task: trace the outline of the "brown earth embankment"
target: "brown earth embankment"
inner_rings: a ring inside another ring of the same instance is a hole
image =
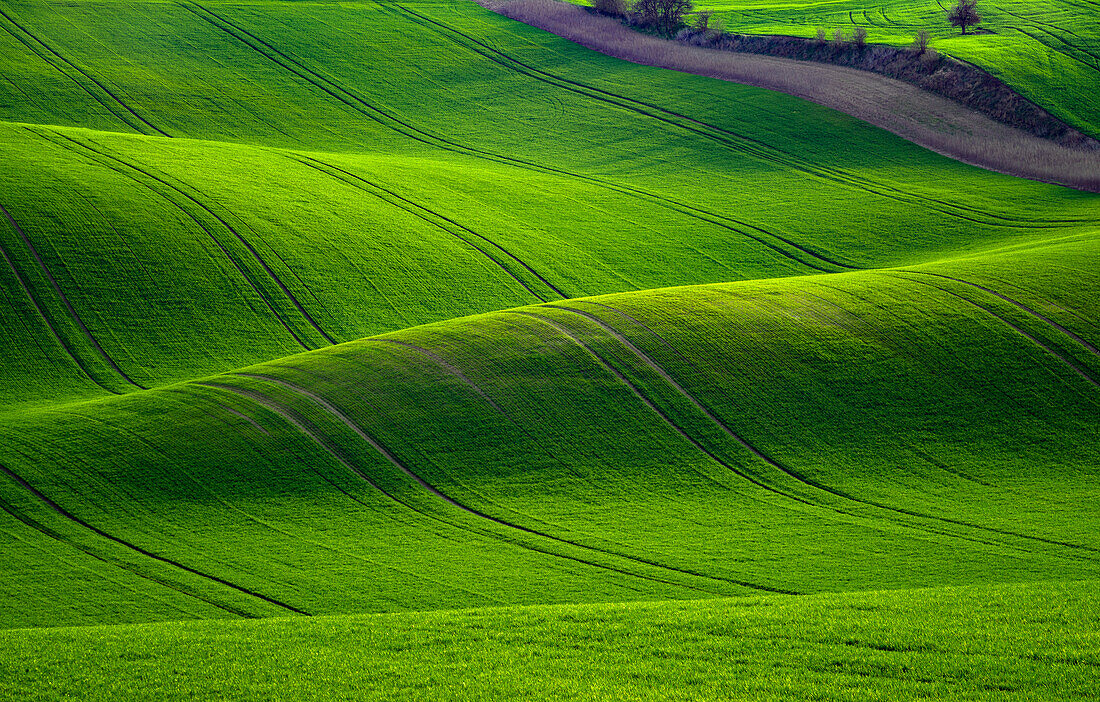
[[[1069,147],[1002,123],[973,108],[908,83],[871,72],[838,65],[699,47],[635,32],[613,18],[590,13],[585,8],[554,0],[480,0],[483,5],[501,14],[552,33],[596,51],[628,61],[780,91],[844,112],[948,157],[994,171],[1100,193],[1100,151],[1090,139]]]

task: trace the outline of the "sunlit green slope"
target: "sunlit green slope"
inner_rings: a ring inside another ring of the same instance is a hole
[[[511,608],[224,623],[205,622],[0,632],[0,694],[27,700],[148,698],[167,699],[452,699],[457,692],[464,699],[695,700],[699,699],[884,701],[942,699],[995,700],[1088,700],[1100,682],[1096,620],[1100,613],[1096,581],[809,596],[803,597],[761,596],[714,601]]]
[[[0,458],[7,561],[27,564],[2,606],[7,625],[465,607],[495,604],[707,597],[760,590],[795,593],[1099,576],[1100,548],[1095,510],[1100,396],[1100,310],[1076,291],[1096,285],[1096,237],[1084,237],[929,266],[647,291],[532,306],[413,328],[154,391],[4,416]]]
[[[0,365],[0,384],[9,402],[49,401],[150,387],[416,324],[564,297],[708,282],[785,276],[910,263],[1062,231],[1087,231],[1100,220],[1100,199],[1064,189],[1024,182],[957,164],[848,118],[783,95],[636,66],[602,57],[464,2],[412,6],[275,3],[229,5],[6,2],[0,135],[0,233],[4,331],[11,349]]]
[[[786,612],[760,634],[774,644],[801,621],[812,632],[791,677],[822,680],[837,698],[955,693],[998,684],[1068,695],[1088,688],[1095,617],[1057,619],[1036,597],[1093,611],[1086,587],[1100,577],[1100,298],[1100,197],[981,171],[938,156],[842,115],[779,94],[617,62],[464,2],[392,4],[0,1],[0,629],[286,616],[285,628],[220,629],[237,652],[256,635],[318,647],[330,634],[302,627],[306,615],[402,612],[392,619],[330,620],[341,643],[365,621],[409,645],[419,684],[446,684],[456,654],[439,642],[468,639],[469,614],[413,615],[421,610],[622,602],[612,647],[650,651],[629,671],[652,683],[653,659],[714,655],[688,626],[680,651],[643,649],[656,617],[734,621],[737,600]],[[123,697],[184,689],[179,681],[88,674],[95,661],[64,662],[70,642],[107,641],[95,654],[128,661],[149,654],[112,643],[135,629],[0,635],[0,694],[18,695],[41,661],[56,673],[44,695],[75,689]],[[946,613],[987,597],[1000,598],[1015,619],[983,609],[985,641],[928,645],[929,630],[902,627],[885,639],[840,634],[827,612],[877,606],[843,591],[957,587],[974,589],[864,596],[886,606],[871,628],[934,614],[934,631],[960,631]],[[953,679],[940,688],[895,678],[909,662],[883,661],[873,682],[820,672],[840,646],[885,654],[878,646],[910,647],[924,676]],[[185,642],[195,629],[145,629],[184,670],[215,655]],[[592,609],[547,613],[555,634],[534,643],[556,651],[572,629],[609,621]],[[211,696],[264,696],[263,684],[236,676],[231,655],[208,681]],[[488,613],[487,632],[522,642],[528,612]],[[787,654],[779,643],[744,663],[753,676]],[[538,694],[539,677],[512,672],[514,695]],[[610,661],[587,676],[622,682],[622,665]],[[445,619],[426,654],[417,627]],[[1017,656],[972,669],[964,655]],[[695,668],[675,686],[708,690]],[[1081,634],[1042,630],[1052,620],[1081,626]],[[398,653],[365,648],[359,664]]]
[[[1100,138],[1100,102],[1095,87],[1100,79],[1100,27],[1095,18],[1100,5],[1092,0],[979,0],[978,9],[984,22],[965,36],[947,22],[947,10],[955,3],[944,0],[865,2],[854,0],[830,0],[823,2],[732,0],[701,0],[696,7],[714,11],[724,20],[728,31],[812,37],[820,26],[830,39],[837,28],[849,33],[856,26],[867,29],[869,42],[909,46],[920,29],[930,32],[934,49],[973,63],[1004,80],[1022,94],[1081,131]]]

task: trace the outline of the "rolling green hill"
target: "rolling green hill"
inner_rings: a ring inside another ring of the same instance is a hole
[[[0,294],[0,628],[82,627],[0,633],[0,695],[16,696],[43,667],[60,672],[42,699],[81,689],[95,695],[185,694],[178,680],[118,677],[117,666],[149,654],[121,644],[139,631],[159,642],[153,660],[192,669],[220,651],[187,642],[220,631],[235,653],[262,630],[288,652],[354,640],[364,626],[401,631],[432,695],[455,677],[454,659],[472,615],[415,611],[624,602],[606,609],[484,610],[518,694],[610,695],[576,688],[587,678],[614,683],[622,662],[596,662],[540,689],[523,682],[522,630],[539,617],[539,647],[568,648],[570,626],[610,626],[617,651],[650,642],[662,617],[753,623],[739,603],[778,608],[812,632],[791,673],[819,670],[841,638],[832,607],[927,616],[941,603],[1003,598],[1018,623],[983,609],[984,648],[932,648],[913,677],[949,675],[945,688],[890,682],[906,664],[893,657],[865,687],[884,699],[1030,682],[1067,697],[1089,688],[1094,612],[1042,640],[1067,647],[1062,678],[1041,674],[1020,644],[1057,608],[1095,610],[1091,586],[1100,575],[1096,478],[1100,459],[1100,196],[994,174],[946,159],[846,116],[781,94],[614,61],[460,0],[417,3],[140,3],[0,0]],[[862,624],[893,642],[871,655],[884,659],[933,635],[880,615]],[[266,698],[266,687],[230,665],[208,682],[207,695]],[[748,695],[786,645],[778,642],[744,661],[749,688],[699,687]],[[302,622],[151,624],[158,621],[340,615],[315,629]],[[647,652],[637,667],[637,697],[662,669]],[[687,633],[670,658],[717,656]],[[963,680],[959,671],[967,654],[1005,656]],[[861,690],[843,673],[823,697],[844,700]],[[98,641],[100,659],[73,662],[66,651]],[[292,683],[325,694],[303,664]],[[356,665],[389,655],[372,642]],[[941,633],[953,626],[941,611],[928,626]]]
[[[905,1],[870,3],[847,0],[816,2],[702,0],[696,7],[716,12],[730,31],[758,34],[778,34],[813,37],[818,27],[826,29],[829,38],[838,29],[848,32],[857,26],[867,29],[869,42],[909,46],[920,29],[929,31],[935,49],[975,64],[1008,83],[1023,95],[1082,132],[1100,137],[1100,103],[1093,88],[1100,79],[1100,27],[1095,20],[1098,4],[1090,0],[1045,0],[1036,3],[1017,0],[979,0],[978,9],[983,19],[979,29],[964,36],[947,22],[947,11],[954,3],[947,0]]]

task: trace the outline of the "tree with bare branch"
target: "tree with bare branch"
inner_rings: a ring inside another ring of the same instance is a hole
[[[967,27],[977,25],[982,21],[982,16],[977,12],[976,5],[977,0],[958,0],[957,4],[948,12],[948,19],[952,26],[959,27],[964,36],[967,32]]]

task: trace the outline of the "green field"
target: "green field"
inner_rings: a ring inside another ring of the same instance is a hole
[[[782,94],[616,61],[460,0],[401,3],[0,1],[0,696],[16,699],[187,697],[259,698],[557,698],[1080,699],[1095,689],[1100,567],[1100,196],[996,174],[949,160],[850,117]],[[1091,97],[1096,79],[1061,78]]]
[[[820,26],[830,39],[837,28],[848,33],[857,26],[868,30],[868,42],[909,46],[920,29],[930,32],[932,46],[940,52],[972,63],[997,76],[1031,100],[1079,130],[1096,138],[1100,136],[1100,99],[1094,89],[1100,79],[1100,24],[1096,20],[1100,5],[1092,0],[1042,0],[1036,3],[1019,0],[979,0],[978,9],[984,21],[977,30],[964,36],[946,20],[948,8],[955,3],[944,0],[861,2],[850,0],[829,0],[825,2],[806,2],[799,0],[699,0],[696,8],[713,11],[724,23],[727,31],[812,37]]]

